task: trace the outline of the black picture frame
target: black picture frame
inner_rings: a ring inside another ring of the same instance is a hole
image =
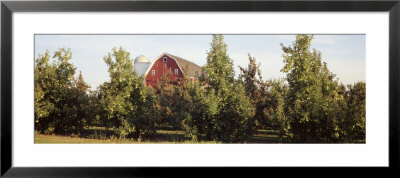
[[[206,12],[219,11],[231,12],[238,11],[260,12],[265,11],[279,12],[283,11],[290,12],[389,12],[389,109],[389,168],[377,168],[377,169],[390,172],[399,168],[399,139],[400,131],[399,127],[400,107],[399,103],[400,99],[400,49],[399,45],[400,41],[400,0],[378,1],[374,0],[354,1],[309,1],[305,0],[297,1],[274,1],[263,0],[259,1],[1,1],[1,100],[1,176],[8,177],[111,177],[152,176],[177,176],[182,170],[182,168],[159,168],[102,167],[46,168],[25,168],[13,167],[12,162],[12,71],[11,67],[13,62],[12,53],[12,24],[13,12],[117,12],[140,11],[154,11],[167,12],[174,11],[178,12],[191,11],[202,11]],[[183,168],[185,172],[193,173],[197,176],[204,175],[216,170],[233,174],[242,172],[243,168],[206,168]],[[254,173],[266,173],[263,168],[249,169]],[[338,174],[338,172],[330,171],[330,174]],[[372,170],[377,170],[368,168],[361,171]],[[286,171],[278,168],[280,173]]]

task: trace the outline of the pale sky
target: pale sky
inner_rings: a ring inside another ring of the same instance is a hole
[[[84,79],[94,90],[101,84],[109,79],[106,65],[103,60],[104,56],[111,52],[112,48],[121,46],[125,49],[130,52],[132,60],[140,55],[145,55],[151,62],[160,55],[165,52],[191,61],[201,66],[206,65],[206,52],[209,51],[212,35],[35,35],[35,58],[49,50],[52,56],[56,50],[63,47],[70,48],[72,53],[72,62],[77,68],[76,74],[82,71]],[[286,74],[279,71],[284,67],[280,42],[286,46],[291,44],[295,39],[295,35],[225,35],[225,42],[228,46],[228,54],[233,61],[236,77],[240,72],[238,66],[247,67],[248,63],[248,53],[255,57],[258,63],[261,63],[261,68],[263,79],[280,78],[284,78]],[[323,61],[327,62],[329,69],[339,78],[339,82],[346,84],[352,84],[358,81],[365,81],[366,68],[365,51],[365,35],[315,35],[311,47],[321,51]]]

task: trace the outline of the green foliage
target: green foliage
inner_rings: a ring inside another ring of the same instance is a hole
[[[35,130],[48,134],[54,132],[54,125],[51,121],[49,117],[55,110],[55,104],[54,97],[51,92],[53,88],[55,82],[53,78],[56,74],[54,65],[49,64],[50,56],[50,52],[47,50],[44,56],[40,55],[35,61],[34,78],[34,88],[35,100],[34,104],[35,110]]]
[[[80,133],[81,130],[88,125],[89,120],[92,118],[92,114],[91,110],[92,108],[90,104],[89,99],[87,92],[90,87],[84,81],[81,73],[77,78],[72,80],[71,87],[67,91],[67,92],[63,106],[64,107],[61,111],[63,117],[56,120],[56,129],[61,130],[56,133],[63,133],[61,134],[70,133]]]
[[[207,63],[203,68],[201,80],[208,85],[208,92],[214,94],[218,102],[218,110],[216,116],[208,122],[206,137],[217,141],[228,142],[244,142],[253,134],[255,127],[255,122],[253,117],[255,112],[254,107],[251,103],[249,97],[246,96],[245,87],[234,79],[234,75],[233,63],[227,53],[227,46],[224,41],[224,37],[221,35],[213,35],[213,37],[210,50],[207,56]]]
[[[246,95],[244,87],[241,83],[237,83],[231,91],[224,95],[219,95],[220,102],[218,114],[216,117],[215,125],[212,129],[212,135],[210,135],[214,140],[231,143],[232,142],[236,143],[239,142],[246,142],[255,131],[255,124],[254,117],[255,110],[249,99]]]
[[[133,90],[130,95],[130,101],[135,108],[131,111],[131,116],[129,120],[132,125],[134,125],[134,138],[146,138],[154,135],[155,134],[160,122],[160,117],[157,113],[156,106],[155,101],[156,103],[156,97],[152,89],[146,87],[143,81],[144,81],[143,77],[138,77],[140,78],[135,78],[133,86]]]
[[[334,74],[330,72],[319,51],[310,48],[313,35],[298,35],[291,46],[282,46],[284,66],[281,71],[287,74],[285,79],[262,81],[260,65],[256,63],[256,59],[249,54],[249,63],[247,68],[239,67],[241,72],[238,79],[234,78],[233,62],[227,53],[227,46],[222,35],[213,35],[210,49],[207,53],[207,62],[199,79],[184,78],[170,81],[171,71],[163,77],[154,89],[145,85],[144,76],[140,76],[134,71],[130,53],[122,48],[115,48],[103,58],[108,68],[110,80],[101,85],[96,91],[91,91],[81,73],[75,78],[75,66],[70,63],[72,52],[63,48],[55,52],[51,63],[49,51],[35,59],[35,87],[35,132],[47,134],[79,134],[89,126],[107,127],[121,139],[146,139],[156,134],[157,130],[161,127],[179,130],[180,140],[189,138],[193,142],[211,141],[226,143],[246,143],[254,134],[257,127],[273,131],[274,135],[279,135],[282,142],[336,142],[365,142],[366,112],[365,107],[366,87],[364,82],[358,82],[347,87],[339,83]],[[280,140],[275,136],[276,141]]]
[[[185,130],[185,136],[195,141],[199,140],[202,134],[204,134],[208,131],[211,124],[217,111],[218,104],[217,103],[217,99],[212,92],[208,93],[205,87],[197,80],[192,80],[185,77],[176,84],[172,84],[168,79],[168,77],[164,77],[156,88],[156,90],[158,101],[159,114],[162,120],[164,125],[169,125],[176,129],[181,129]]]
[[[260,64],[257,65],[255,57],[251,57],[249,53],[248,55],[249,59],[249,63],[247,68],[239,67],[241,71],[239,76],[239,80],[245,87],[246,91],[246,95],[250,97],[251,102],[256,109],[255,116],[254,114],[254,119],[259,128],[270,127],[270,123],[265,117],[264,110],[267,106],[266,100],[268,99],[267,93],[267,89],[269,84],[263,81],[260,68]]]
[[[74,80],[74,76],[76,68],[70,62],[72,55],[71,51],[63,48],[58,51],[56,51],[53,57],[55,60],[50,64],[50,55],[48,51],[42,56],[41,54],[35,61],[35,130],[41,133],[49,134],[53,133],[62,134],[66,134],[79,133],[87,124],[87,120],[90,116],[88,111],[89,103],[87,92],[89,87],[84,81],[81,73],[78,78]]]
[[[337,142],[347,140],[345,133],[349,132],[344,125],[348,127],[354,127],[356,123],[348,124],[342,124],[352,122],[355,118],[355,116],[346,117],[348,108],[345,98],[343,94],[345,89],[339,85],[337,79],[335,80],[335,75],[328,70],[327,64],[322,62],[321,57],[321,53],[315,49],[311,52],[309,48],[313,37],[308,35],[297,35],[296,40],[291,47],[281,46],[284,52],[283,56],[285,65],[282,71],[287,73],[287,80],[289,85],[289,89],[285,101],[285,112],[287,115],[289,126],[288,132],[293,135],[295,139],[301,140],[305,142]],[[358,125],[362,125],[362,119],[357,119],[361,121]]]
[[[267,92],[267,96],[265,102],[265,106],[266,106],[263,111],[265,116],[265,120],[264,123],[269,127],[279,131],[282,138],[285,136],[291,137],[291,135],[289,131],[290,130],[290,126],[285,111],[285,98],[288,92],[288,86],[283,82],[285,81],[281,79],[279,80],[269,80],[267,83],[270,85]]]
[[[340,136],[340,140],[344,142],[365,142],[366,132],[366,86],[365,82],[358,82],[353,85],[348,85],[348,90],[344,93],[346,105],[347,107],[341,112],[345,114],[345,116],[340,122],[341,133]]]
[[[196,141],[201,139],[219,141],[227,143],[232,142],[244,142],[254,133],[254,108],[250,100],[246,95],[245,88],[242,83],[235,81],[234,76],[233,63],[227,54],[227,45],[224,43],[222,35],[213,35],[213,40],[211,44],[211,50],[208,52],[207,63],[203,68],[203,72],[200,81],[184,78],[176,82],[168,81],[168,74],[162,78],[155,90],[157,94],[158,102],[158,107],[157,107],[164,124],[170,125],[175,129],[184,129],[186,137]]]
[[[208,93],[204,86],[202,86],[198,80],[191,81],[185,80],[180,87],[182,91],[181,97],[186,103],[186,112],[182,121],[182,125],[185,131],[186,136],[192,139],[197,141],[202,134],[210,135],[210,131],[215,123],[215,117],[218,111],[218,100],[212,92]]]
[[[227,46],[224,41],[224,35],[212,35],[212,41],[210,44],[211,48],[209,52],[207,52],[207,64],[203,68],[202,77],[201,75],[201,80],[204,81],[215,90],[216,93],[223,92],[227,92],[227,87],[231,87],[234,82],[234,75],[233,62],[230,58],[227,53]]]
[[[107,127],[117,128],[118,133],[121,138],[133,138],[137,139],[139,138],[153,135],[155,132],[157,120],[152,114],[154,111],[153,103],[154,97],[146,87],[143,82],[143,77],[139,77],[137,73],[133,69],[132,61],[130,58],[130,53],[121,48],[113,48],[112,52],[105,56],[104,60],[108,67],[110,81],[105,83],[99,87],[98,97],[100,107],[99,116]]]
[[[248,67],[247,69],[239,66],[240,71],[241,69],[241,73],[239,76],[239,81],[240,79],[243,83],[245,87],[246,91],[252,99],[255,99],[260,96],[259,91],[260,93],[259,86],[263,84],[261,73],[261,71],[259,68],[260,64],[258,64],[257,66],[255,57],[253,57],[249,54],[248,53],[249,62]]]
[[[133,84],[134,78],[138,76],[133,70],[133,65],[128,52],[121,48],[119,49],[113,48],[111,53],[104,57],[104,60],[108,67],[108,71],[110,79],[110,81],[105,83],[99,87],[99,98],[102,109],[101,117],[103,121],[107,127],[128,127],[127,130],[131,129],[129,124],[126,122],[130,116],[130,111],[133,111],[134,108],[129,100],[130,95],[133,90]],[[120,134],[124,136],[127,134]]]
[[[307,142],[319,139],[317,131],[321,115],[321,106],[326,103],[321,103],[323,97],[321,84],[319,80],[319,71],[320,73],[318,62],[316,62],[317,58],[315,58],[316,54],[310,52],[309,48],[313,37],[306,35],[298,35],[295,42],[293,43],[293,47],[286,47],[282,45],[282,50],[284,51],[283,58],[285,65],[281,71],[287,73],[287,80],[289,85],[289,89],[286,98],[285,108],[289,121],[290,127],[289,132],[300,139],[303,139]]]
[[[176,90],[176,86],[174,82],[169,80],[171,73],[167,73],[169,74],[163,76],[160,80],[155,88],[155,92],[157,95],[157,110],[159,113],[160,120],[162,125],[167,125],[171,126],[175,129],[179,129],[181,128],[181,124],[182,118],[180,113],[181,107],[185,106],[185,101],[179,100],[182,98],[177,98],[175,90]]]
[[[283,58],[284,58],[285,65],[282,71],[287,73],[287,80],[290,86],[287,97],[286,109],[290,120],[291,129],[290,130],[293,134],[302,139],[315,139],[309,137],[317,137],[315,132],[317,128],[315,128],[319,118],[320,113],[318,109],[322,98],[321,87],[318,86],[318,79],[319,69],[313,69],[315,59],[309,49],[311,42],[312,36],[302,35],[298,35],[295,42],[293,43],[293,47],[281,47],[284,52]]]

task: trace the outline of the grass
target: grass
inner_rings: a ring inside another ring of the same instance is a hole
[[[120,143],[118,144],[129,143],[133,143],[133,142],[129,140],[115,139],[101,140],[103,139],[91,139],[76,137],[71,137],[55,135],[51,135],[35,134],[35,144],[115,144]]]
[[[53,135],[47,135],[35,133],[35,143],[38,144],[183,144],[214,144],[219,142],[211,141],[193,141],[185,137],[184,131],[178,130],[174,130],[170,128],[161,128],[161,130],[157,130],[157,132],[152,138],[145,140],[138,141],[130,139],[119,139],[115,133],[113,129],[107,129],[104,127],[91,127],[84,130],[78,135],[73,136]],[[273,130],[259,130],[249,139],[248,143],[280,143],[278,132]]]
[[[273,130],[257,130],[255,134],[248,140],[248,143],[281,143],[281,141],[279,137],[279,131]]]

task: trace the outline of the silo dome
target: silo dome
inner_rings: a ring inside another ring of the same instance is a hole
[[[145,56],[141,55],[137,57],[136,57],[134,61],[134,63],[148,63],[149,61]]]

